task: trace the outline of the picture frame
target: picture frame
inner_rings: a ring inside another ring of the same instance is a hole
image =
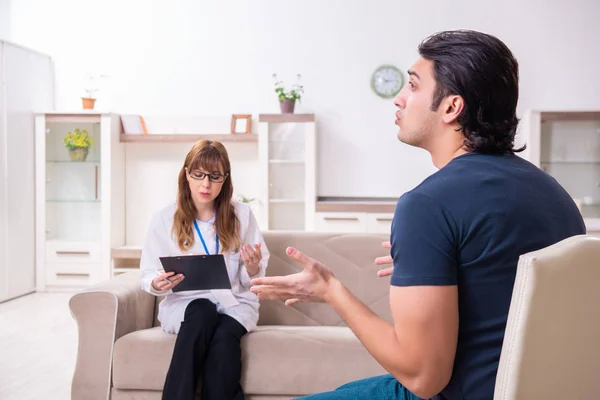
[[[250,134],[252,130],[251,129],[251,125],[252,123],[250,114],[233,114],[231,121],[231,134]]]
[[[124,134],[141,134],[145,135],[148,134],[147,128],[144,120],[142,116],[138,115],[121,115],[121,121],[122,125]]]

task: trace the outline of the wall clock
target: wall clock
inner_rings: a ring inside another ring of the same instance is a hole
[[[382,65],[374,71],[371,77],[371,86],[374,92],[379,96],[387,99],[396,96],[402,88],[404,84],[404,75],[398,68],[392,65]]]

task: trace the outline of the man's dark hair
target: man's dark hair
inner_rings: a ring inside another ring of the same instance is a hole
[[[465,138],[465,145],[469,150],[482,153],[511,153],[523,151],[525,147],[514,149],[514,143],[517,127],[519,121],[516,115],[516,108],[518,100],[518,63],[506,45],[494,36],[474,31],[460,30],[440,32],[425,39],[419,46],[418,50],[422,58],[433,62],[436,87],[431,106],[432,111],[437,110],[442,100],[449,95],[460,95],[464,101],[464,108],[457,119]]]

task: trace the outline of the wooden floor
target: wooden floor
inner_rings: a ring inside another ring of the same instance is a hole
[[[48,399],[65,400],[70,399],[70,384],[74,368],[77,348],[77,329],[68,307],[68,303],[71,293],[35,293],[0,304],[0,400],[33,400]]]

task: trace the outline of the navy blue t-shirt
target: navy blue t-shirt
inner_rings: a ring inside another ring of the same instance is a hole
[[[584,221],[572,198],[553,178],[527,161],[516,155],[486,155],[478,153],[469,153],[455,158],[413,190],[403,195],[398,201],[392,224],[391,239],[391,254],[395,264],[390,283],[395,286],[436,285],[458,285],[459,309],[459,329],[458,344],[452,377],[448,385],[436,398],[452,400],[492,399],[497,371],[519,256],[548,246],[568,237],[586,233]]]

